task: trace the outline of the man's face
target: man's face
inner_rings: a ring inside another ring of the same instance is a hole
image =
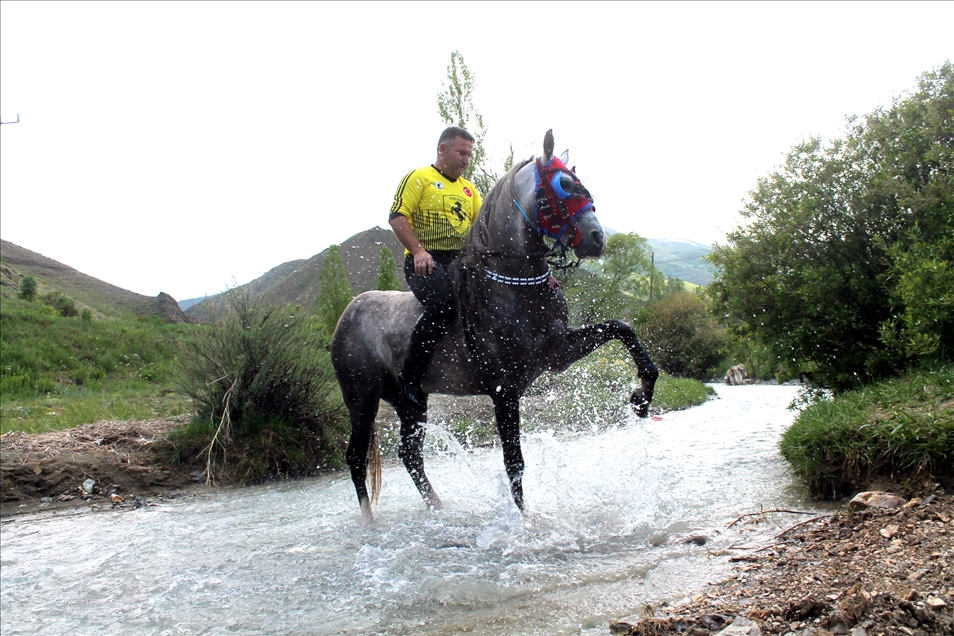
[[[452,179],[460,178],[469,166],[473,152],[473,142],[467,140],[462,137],[456,137],[450,142],[440,144],[438,148],[438,159],[435,166],[446,176]]]

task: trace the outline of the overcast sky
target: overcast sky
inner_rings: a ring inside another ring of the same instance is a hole
[[[487,150],[499,165],[512,144],[519,159],[539,153],[548,127],[594,197],[603,226],[648,237],[718,242],[738,224],[743,200],[759,179],[781,164],[789,148],[814,134],[829,139],[844,133],[846,115],[864,115],[914,87],[918,76],[954,57],[954,2],[591,3],[201,2],[0,2],[0,115],[5,123],[0,138],[0,237],[123,288],[154,297],[162,290],[181,300],[219,292],[229,285],[246,283],[285,261],[309,257],[366,229],[385,226],[394,190],[406,171],[434,162],[437,137],[443,128],[436,104],[452,51],[459,49],[476,80],[475,104],[488,127]]]

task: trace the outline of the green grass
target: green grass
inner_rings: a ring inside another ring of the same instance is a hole
[[[104,419],[131,420],[182,414],[192,408],[186,398],[172,392],[178,350],[176,340],[186,334],[181,326],[167,324],[151,318],[128,318],[108,320],[84,320],[80,317],[64,317],[47,305],[3,297],[0,312],[0,432],[21,431],[33,433],[68,428]]]
[[[786,431],[780,444],[781,452],[816,497],[835,498],[849,494],[875,480],[888,480],[915,491],[931,487],[936,480],[947,481],[954,479],[954,365],[916,369],[903,376],[873,384],[863,389],[844,393],[835,398],[816,402],[800,413],[794,424]]]

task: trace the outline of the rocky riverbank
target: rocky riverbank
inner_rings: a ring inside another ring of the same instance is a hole
[[[710,585],[684,604],[652,610],[639,622],[610,624],[613,633],[663,636],[671,634],[741,636],[778,635],[817,636],[839,635],[862,636],[952,636],[954,626],[954,499],[940,490],[922,499],[914,499],[895,509],[867,508],[804,522],[776,536],[769,545],[718,555],[737,564],[730,579]]]

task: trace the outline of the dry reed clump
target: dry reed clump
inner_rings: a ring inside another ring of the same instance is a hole
[[[125,448],[145,446],[165,438],[166,434],[186,421],[186,415],[174,418],[136,421],[103,421],[80,426],[75,428],[36,434],[20,432],[11,432],[0,435],[0,451],[5,457],[9,454],[21,457],[28,453],[39,453],[54,457],[66,452],[91,452],[95,451],[121,454]]]

